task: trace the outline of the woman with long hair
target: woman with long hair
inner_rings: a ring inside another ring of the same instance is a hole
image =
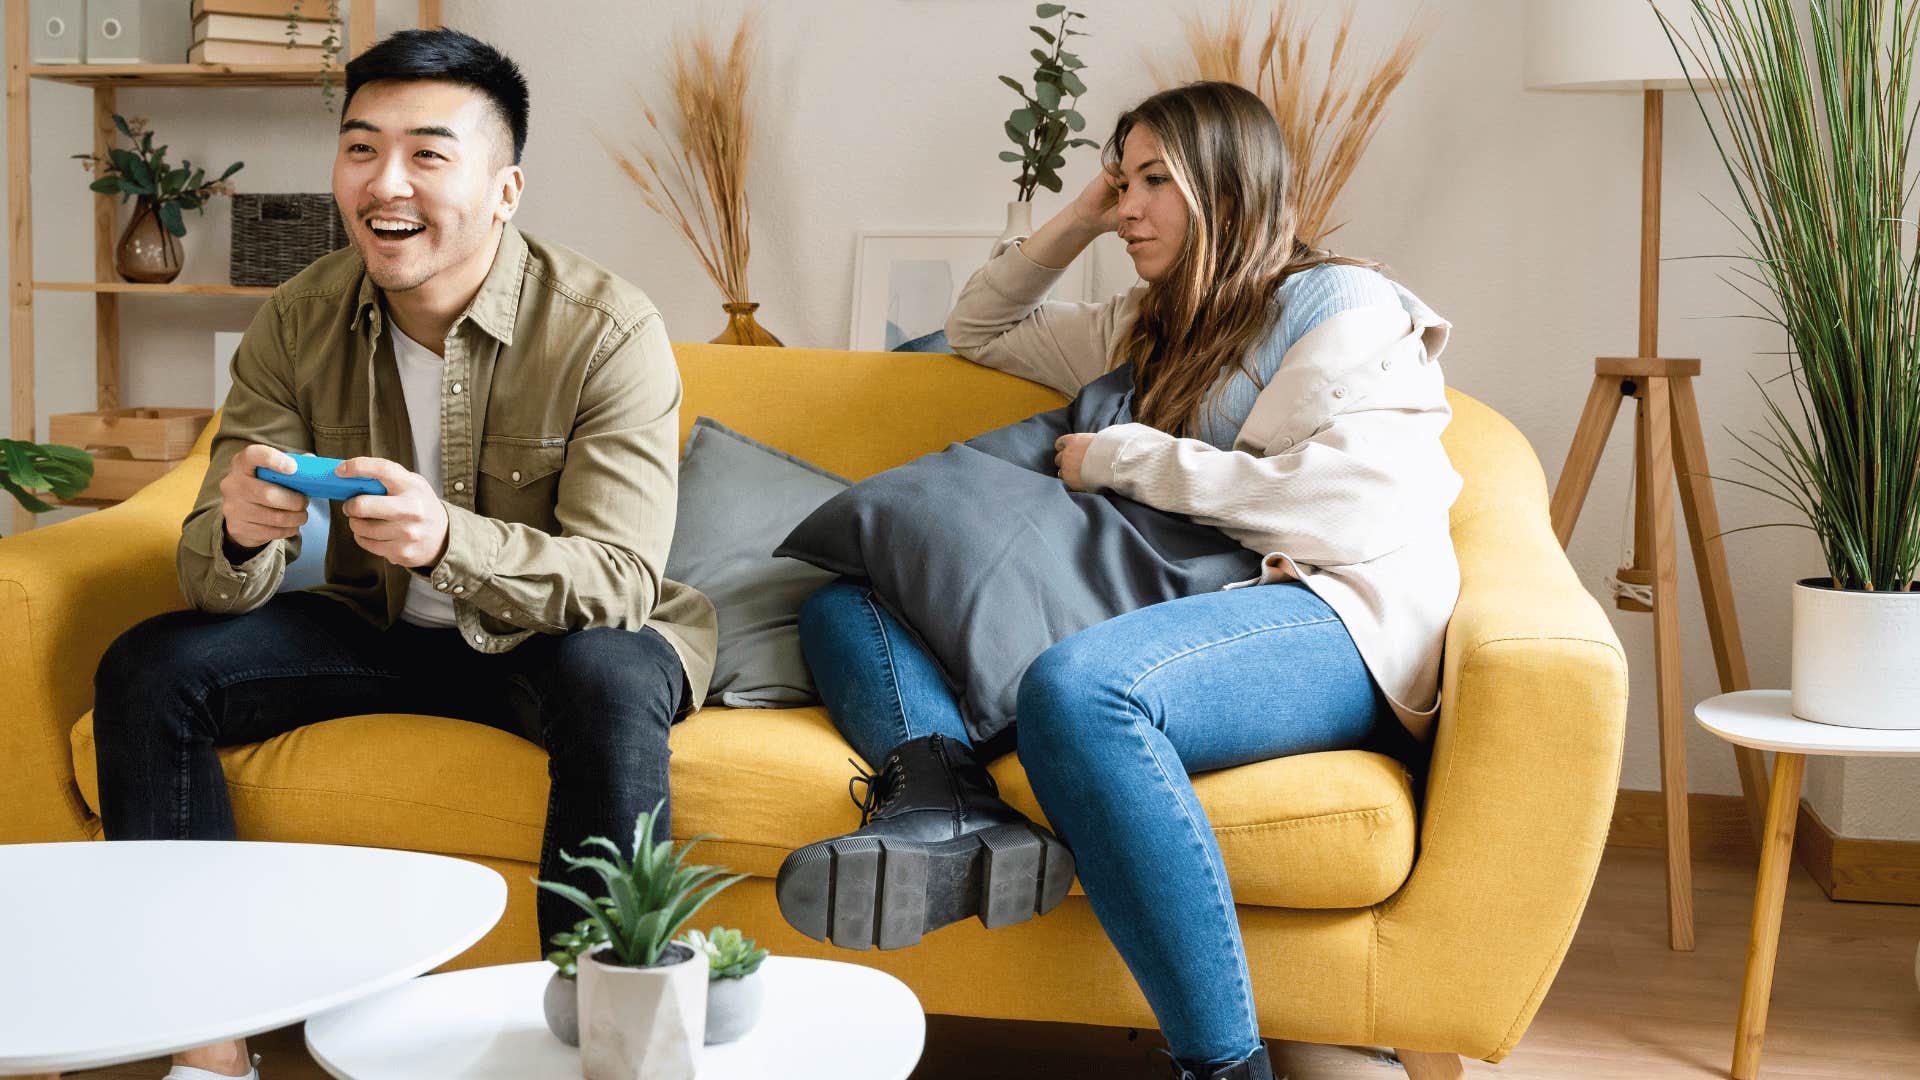
[[[859,581],[845,578],[816,592],[801,614],[802,645],[835,724],[869,763],[861,831],[796,850],[776,884],[783,914],[799,930],[843,945],[897,947],[969,915],[997,927],[1059,904],[1077,866],[1089,903],[1155,1012],[1179,1078],[1271,1078],[1226,868],[1187,775],[1272,758],[1424,737],[1435,713],[1441,640],[1459,590],[1447,512],[1461,485],[1439,441],[1449,415],[1437,359],[1449,325],[1372,264],[1311,249],[1295,235],[1288,157],[1276,121],[1258,97],[1230,83],[1201,82],[1157,93],[1123,115],[1104,149],[1102,174],[1035,234],[1003,249],[967,283],[947,325],[951,346],[967,359],[1075,394],[1106,376],[1126,381],[1119,415],[1094,430],[1068,431],[1054,443],[1058,479],[1075,492],[1108,492],[1222,533],[1257,578],[1129,610],[1055,641],[1023,670],[1013,725],[1021,761],[1056,837],[999,799],[955,696],[922,642]],[[1144,284],[1099,305],[1043,301],[1059,274],[1099,235],[1117,230]]]

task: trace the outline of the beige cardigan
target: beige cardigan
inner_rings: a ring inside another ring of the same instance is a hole
[[[1450,417],[1439,360],[1451,325],[1396,284],[1402,306],[1352,307],[1320,322],[1289,349],[1228,451],[1132,422],[1097,432],[1082,467],[1083,482],[1220,529],[1264,558],[1262,577],[1242,585],[1299,579],[1339,615],[1400,720],[1418,737],[1428,737],[1436,713],[1442,643],[1460,586],[1447,513],[1462,485],[1439,440]],[[1071,394],[1112,368],[1112,350],[1135,317],[1144,285],[1099,304],[1041,302],[1062,271],[1040,266],[1013,243],[968,280],[948,321],[947,334],[954,351],[973,361]]]

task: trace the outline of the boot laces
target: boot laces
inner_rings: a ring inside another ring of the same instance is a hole
[[[1169,1080],[1202,1080],[1195,1073],[1190,1070],[1167,1049],[1159,1047],[1153,1047],[1151,1053],[1165,1056]]]
[[[1161,1047],[1154,1047],[1151,1052],[1166,1057],[1169,1080],[1207,1080],[1218,1077],[1237,1077],[1244,1078],[1250,1074],[1243,1061],[1219,1067],[1212,1071],[1195,1071],[1182,1062],[1170,1051]],[[1204,1064],[1200,1069],[1207,1070]]]
[[[852,758],[847,759],[856,770],[848,785],[849,797],[861,811],[861,827],[865,827],[875,815],[885,809],[904,786],[906,777],[904,763],[897,754],[889,754],[878,773],[866,773]],[[854,792],[854,784],[861,784],[863,789],[859,795]]]

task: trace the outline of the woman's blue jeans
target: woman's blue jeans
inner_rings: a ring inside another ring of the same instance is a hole
[[[1048,820],[1073,851],[1080,879],[1098,919],[1143,990],[1174,1056],[1194,1062],[1227,1062],[1252,1054],[1260,1040],[1247,963],[1223,859],[1187,775],[1287,755],[1351,748],[1367,743],[1378,725],[1397,724],[1339,617],[1305,585],[1285,583],[1207,593],[1150,606],[1113,618],[1059,642],[1031,663],[1019,690],[1016,735],[1020,758]],[[813,593],[800,614],[801,643],[819,691],[841,733],[870,764],[903,741],[935,733],[968,743],[957,702],[932,659],[862,583],[843,578]]]

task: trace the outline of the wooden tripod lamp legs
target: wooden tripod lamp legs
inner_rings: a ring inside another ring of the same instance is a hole
[[[1666,480],[1673,472],[1670,405],[1667,379],[1651,378],[1645,388],[1642,403],[1646,423],[1638,425],[1644,441],[1640,449],[1648,474],[1647,501],[1654,552],[1653,609],[1661,774],[1666,813],[1667,884],[1670,946],[1680,952],[1694,949],[1689,811],[1685,751],[1685,727],[1672,485]]]
[[[1699,361],[1644,357],[1601,359],[1551,503],[1552,525],[1564,548],[1569,541],[1624,397],[1637,398],[1640,411],[1636,424],[1635,464],[1647,479],[1635,508],[1648,519],[1636,522],[1636,531],[1650,538],[1661,777],[1666,813],[1669,927],[1671,948],[1685,952],[1693,948],[1689,819],[1685,750],[1686,719],[1682,676],[1674,489],[1668,478],[1676,476],[1723,692],[1748,688],[1748,676],[1735,613],[1691,379],[1699,370]],[[1767,793],[1760,753],[1743,747],[1736,749],[1750,824],[1757,841],[1763,833]]]
[[[1680,498],[1702,597],[1703,607],[1722,693],[1751,687],[1730,581],[1717,507],[1713,495],[1698,405],[1691,377],[1670,380],[1674,438],[1674,463],[1678,473]],[[1765,825],[1770,798],[1764,754],[1751,747],[1736,744],[1734,748],[1750,828],[1757,850],[1765,850],[1768,834]]]

